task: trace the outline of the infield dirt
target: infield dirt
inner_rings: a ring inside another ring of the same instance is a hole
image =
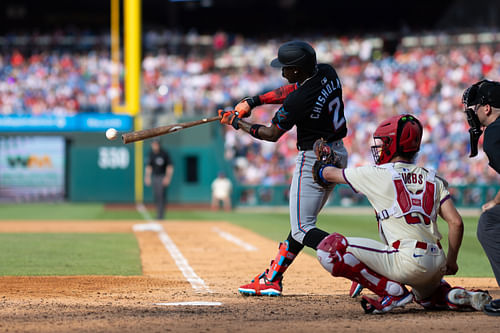
[[[168,221],[161,225],[194,272],[205,282],[206,290],[196,291],[185,277],[155,231],[135,231],[141,251],[143,276],[0,277],[0,331],[7,332],[259,332],[333,332],[342,331],[371,332],[402,331],[406,332],[429,331],[452,332],[497,331],[500,324],[498,317],[489,317],[480,312],[426,311],[416,304],[386,315],[365,315],[357,300],[349,298],[347,294],[350,284],[347,280],[332,277],[320,266],[315,258],[304,253],[300,254],[284,276],[284,297],[243,297],[237,293],[238,286],[248,282],[265,268],[276,253],[278,244],[240,227],[222,222],[182,222]],[[132,226],[138,222],[51,222],[43,221],[35,222],[0,222],[0,232],[134,232]],[[471,288],[488,289],[494,298],[500,298],[500,291],[493,278],[449,278],[450,284]],[[188,301],[221,302],[219,306],[168,306],[155,304]],[[217,230],[226,232],[258,249],[250,251],[221,237]]]

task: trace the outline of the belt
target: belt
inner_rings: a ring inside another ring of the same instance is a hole
[[[326,143],[332,147],[332,148],[335,147],[340,146],[343,142],[343,138],[335,140],[329,141]],[[311,150],[313,149],[313,145],[300,146],[297,142],[297,144],[296,146],[299,151],[304,151]]]
[[[418,241],[417,241],[415,245],[415,248],[418,248],[426,250],[428,246],[428,245],[432,245],[429,243]],[[396,249],[398,249],[400,245],[400,240],[399,240],[392,243],[392,247]],[[435,244],[439,247],[438,248],[442,249],[442,247],[439,241]]]

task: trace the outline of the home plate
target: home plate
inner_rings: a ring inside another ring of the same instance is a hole
[[[163,306],[219,306],[223,304],[220,302],[212,302],[196,301],[192,301],[190,302],[183,302],[163,303],[154,303],[154,305]]]

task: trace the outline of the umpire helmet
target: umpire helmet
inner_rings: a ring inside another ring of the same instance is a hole
[[[493,107],[500,107],[500,83],[495,81],[482,80],[472,85],[466,89],[463,95],[462,100],[463,104],[467,107],[478,104],[483,105],[489,104]]]
[[[377,146],[377,141],[371,148],[376,165],[387,163],[397,154],[398,156],[413,155],[419,151],[423,132],[422,126],[418,119],[408,113],[404,115],[394,116],[385,120],[378,126],[373,135],[374,141],[379,138],[383,144]]]
[[[315,50],[312,47],[312,46],[305,42],[301,41],[292,41],[282,44],[278,51],[278,57],[271,61],[271,66],[278,68],[291,66],[295,66],[305,70],[313,70],[317,63]]]

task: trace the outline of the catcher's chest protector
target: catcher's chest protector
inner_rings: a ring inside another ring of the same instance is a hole
[[[409,191],[406,186],[403,177],[394,168],[393,164],[388,164],[381,166],[391,171],[394,188],[395,198],[393,206],[376,213],[379,220],[385,220],[391,216],[400,217],[414,213],[419,213],[428,218],[428,221],[436,221],[437,215],[435,207],[436,195],[435,173],[434,169],[429,171],[425,182],[425,186],[421,192],[417,194],[415,194]]]

